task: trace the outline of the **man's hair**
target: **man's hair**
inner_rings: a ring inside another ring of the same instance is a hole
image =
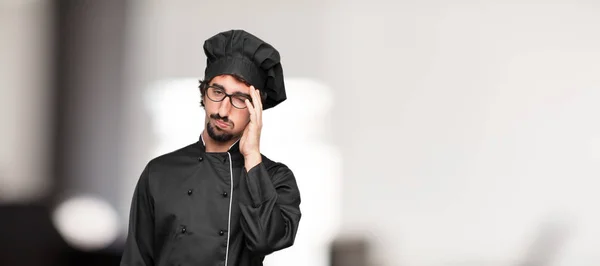
[[[203,107],[205,107],[203,99],[204,99],[204,96],[209,85],[211,80],[205,81],[207,80],[199,80],[199,86],[198,88],[200,89],[201,97],[200,105]],[[243,83],[247,86],[251,86],[251,84],[243,78],[240,76],[236,74],[225,74],[223,75],[228,75],[233,77],[236,81]]]

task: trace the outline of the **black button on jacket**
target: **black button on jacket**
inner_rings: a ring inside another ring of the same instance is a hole
[[[282,163],[273,162],[263,155],[260,164],[246,172],[243,157],[239,151],[239,143],[234,144],[229,151],[224,153],[206,153],[202,140],[181,149],[155,158],[147,164],[135,188],[131,206],[128,236],[120,266],[172,266],[201,265],[256,266],[261,265],[265,256],[273,252],[293,245],[301,216],[300,207],[300,195],[293,172]]]

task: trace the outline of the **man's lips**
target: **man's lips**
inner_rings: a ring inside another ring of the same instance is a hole
[[[229,127],[229,124],[221,120],[215,120],[215,124],[219,127],[221,128],[225,128]]]

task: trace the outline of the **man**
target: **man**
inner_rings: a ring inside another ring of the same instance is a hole
[[[262,111],[274,107],[286,99],[282,69],[278,51],[258,38],[242,30],[232,30],[220,33],[205,41],[204,46],[207,62],[204,80],[200,81],[201,104],[205,110],[205,128],[197,142],[173,152],[155,158],[147,164],[136,186],[132,201],[127,242],[121,262],[122,266],[212,265],[237,266],[252,266],[261,265],[266,255],[293,245],[300,219],[300,194],[292,171],[283,164],[272,161],[260,153],[260,139],[262,124]]]

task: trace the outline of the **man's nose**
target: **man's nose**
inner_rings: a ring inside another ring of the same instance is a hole
[[[221,104],[219,108],[219,115],[222,117],[226,117],[228,116],[231,109],[231,103],[228,95],[221,102]]]

